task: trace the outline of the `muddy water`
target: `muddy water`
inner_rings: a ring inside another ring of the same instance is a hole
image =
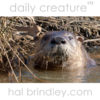
[[[91,67],[78,70],[75,70],[70,72],[62,70],[63,71],[59,70],[61,71],[42,71],[34,70],[34,74],[40,79],[34,78],[33,78],[31,74],[24,69],[22,72],[22,82],[27,83],[32,82],[30,83],[35,83],[40,82],[38,83],[44,82],[48,82],[52,83],[50,82],[57,83],[69,83],[67,82],[74,83],[76,82],[81,83],[99,83],[100,81],[100,51],[99,49],[97,50],[90,51],[92,52],[90,54],[92,58],[96,61],[97,65],[96,67]],[[7,74],[4,74],[0,73],[0,82],[9,82],[8,79],[8,78]],[[16,74],[18,74],[17,72]]]

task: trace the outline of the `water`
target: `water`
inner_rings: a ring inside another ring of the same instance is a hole
[[[45,83],[43,82],[52,83],[99,83],[100,81],[100,52],[99,50],[95,50],[97,51],[94,51],[91,53],[90,54],[91,57],[96,61],[97,65],[96,67],[91,67],[77,70],[69,71],[71,72],[67,71],[62,70],[64,71],[59,70],[61,71],[42,71],[34,70],[34,74],[40,79],[34,78],[33,78],[31,74],[26,70],[24,69],[22,73],[22,82],[25,83],[38,83],[36,82],[43,83],[41,82]],[[8,78],[7,74],[0,73],[0,82],[9,82],[8,79]]]

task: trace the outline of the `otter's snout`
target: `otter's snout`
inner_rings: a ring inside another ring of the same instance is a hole
[[[55,37],[51,39],[51,44],[58,44],[56,45],[62,44],[66,44],[66,40],[62,37]]]

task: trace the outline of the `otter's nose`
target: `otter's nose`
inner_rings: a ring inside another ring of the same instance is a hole
[[[65,44],[66,42],[64,38],[60,37],[54,37],[53,39],[52,37],[51,44]]]

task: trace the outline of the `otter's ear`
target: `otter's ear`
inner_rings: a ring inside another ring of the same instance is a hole
[[[76,36],[76,39],[81,42],[85,41],[84,40],[84,38],[80,36]]]

